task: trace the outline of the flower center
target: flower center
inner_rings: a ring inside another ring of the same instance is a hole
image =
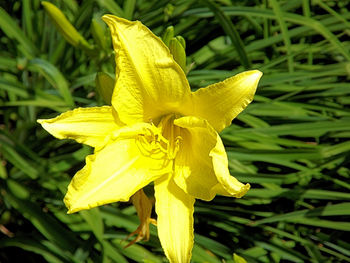
[[[175,159],[176,155],[179,150],[182,138],[180,135],[180,127],[173,124],[175,117],[174,115],[168,115],[163,117],[157,127],[152,124],[152,128],[147,128],[144,134],[139,134],[136,141],[139,148],[141,152],[144,156],[148,156],[154,159],[164,159],[171,160]]]

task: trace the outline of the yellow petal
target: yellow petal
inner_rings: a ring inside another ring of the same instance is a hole
[[[218,194],[240,198],[245,195],[250,188],[250,184],[245,184],[245,185],[240,182],[234,177],[230,175],[228,168],[228,161],[225,149],[220,137],[218,134],[216,134],[217,140],[215,147],[211,150],[210,155],[212,158],[213,165],[216,176],[220,184],[216,186],[216,190]]]
[[[196,116],[207,120],[216,131],[219,132],[231,124],[231,122],[253,99],[259,80],[263,74],[257,70],[253,70],[251,71],[247,71],[236,75],[223,81],[198,90],[192,94],[193,96],[193,110],[191,109],[188,115]]]
[[[193,243],[193,219],[194,203],[195,199],[181,190],[174,182],[171,178],[171,176],[166,175],[155,181],[155,190],[157,221],[158,235],[162,246],[169,261],[173,263],[185,263],[190,262]]]
[[[159,158],[154,158],[145,151],[148,149],[142,149],[144,142],[135,136],[146,136],[147,124],[131,127],[127,127],[119,129],[117,134],[113,134],[115,138],[111,139],[105,147],[86,158],[86,164],[83,169],[77,172],[69,186],[68,191],[64,199],[66,205],[69,210],[68,213],[73,213],[82,210],[113,202],[122,201],[127,201],[134,193],[148,184],[171,170],[171,163]]]
[[[64,113],[55,118],[49,119],[39,119],[38,121],[43,127],[45,129],[54,136],[59,139],[73,139],[80,143],[84,143],[93,147],[100,147],[105,144],[108,136],[112,131],[119,129],[119,127],[115,122],[112,113],[112,107],[106,106],[102,107],[78,108]]]
[[[209,155],[211,150],[215,147],[216,139],[208,129],[206,121],[193,117],[184,117],[175,120],[175,125],[182,127],[181,132],[181,136],[182,138],[179,152],[177,154],[175,160],[175,170],[174,179],[177,185],[187,193],[197,198],[208,201],[214,198],[216,194],[214,186],[219,183],[217,179],[213,168],[212,159]]]
[[[121,121],[127,124],[132,124],[138,122],[144,122],[154,121],[161,116],[175,111],[182,105],[183,101],[189,99],[190,95],[190,90],[188,82],[184,73],[180,67],[174,60],[165,44],[146,27],[138,21],[133,22],[110,15],[106,15],[102,18],[109,26],[111,31],[116,58],[116,83],[112,99],[112,105],[116,110]]]
[[[183,128],[187,128],[188,136],[182,136],[184,139],[180,147],[180,151],[176,157],[175,164],[175,172],[174,179],[177,185],[187,193],[204,200],[211,200],[217,194],[238,197],[242,197],[250,188],[249,184],[245,185],[241,183],[229,173],[228,166],[228,162],[226,152],[220,137],[210,124],[205,120],[190,116],[175,119],[174,124]]]

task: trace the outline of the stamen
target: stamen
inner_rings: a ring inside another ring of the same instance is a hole
[[[166,158],[167,152],[167,147],[165,147],[161,144],[165,144],[167,146],[168,142],[167,141],[156,129],[159,129],[155,127],[154,128],[154,129],[150,128],[146,128],[143,134],[139,134],[136,139],[136,143],[139,149],[144,156],[146,156],[151,157],[151,158],[160,160]]]
[[[154,143],[153,142],[149,142],[145,136],[140,134],[136,140],[136,143],[139,149],[144,156],[146,156],[150,157],[154,159],[160,159],[158,160],[164,159],[164,156],[156,156],[159,155],[161,153],[165,154],[166,152],[163,151],[160,147],[156,147]]]
[[[168,115],[161,120],[160,124],[156,128],[151,122],[152,127],[145,129],[143,134],[139,134],[136,139],[136,143],[139,149],[143,155],[151,158],[159,160],[163,159],[167,163],[172,160],[174,160],[180,148],[180,142],[182,141],[182,137],[179,135],[179,128],[173,124],[173,115]]]

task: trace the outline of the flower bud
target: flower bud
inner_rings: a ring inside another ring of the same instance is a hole
[[[107,43],[105,35],[106,29],[103,24],[99,22],[98,19],[94,18],[92,20],[91,26],[91,30],[93,38],[98,47],[106,51],[107,47],[106,43]]]
[[[170,27],[167,27],[165,32],[164,33],[162,37],[163,42],[169,47],[169,43],[170,41],[174,36],[174,27],[172,26],[168,26]]]
[[[109,74],[102,72],[98,72],[96,75],[95,81],[96,85],[96,88],[98,92],[106,104],[111,105],[111,101],[112,95],[114,89],[114,85],[115,81]]]
[[[178,39],[173,37],[170,41],[169,43],[169,47],[170,51],[173,56],[174,60],[178,63],[185,73],[186,73],[186,55],[185,50],[183,45]]]
[[[76,47],[79,47],[84,49],[91,50],[93,49],[90,45],[85,39],[75,28],[68,20],[61,10],[56,7],[56,6],[49,2],[43,1],[42,4],[43,5],[45,10],[48,14],[54,24],[59,31],[66,40],[68,42],[72,45]]]
[[[186,44],[185,40],[182,36],[178,35],[180,36],[176,36],[176,38],[180,43],[183,47],[185,50],[186,48]]]

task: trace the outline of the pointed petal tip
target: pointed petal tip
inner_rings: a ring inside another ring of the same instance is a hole
[[[67,214],[72,214],[78,212],[82,210],[90,209],[91,207],[84,205],[86,206],[82,206],[78,204],[77,203],[73,198],[72,198],[70,190],[71,187],[69,186],[68,185],[68,190],[66,194],[63,199],[63,201],[67,209]]]
[[[257,70],[253,70],[246,72],[248,73],[248,77],[250,81],[254,82],[258,82],[262,76],[264,74],[261,71]]]
[[[67,209],[67,214],[72,214],[78,212],[82,210],[86,210],[92,208],[87,206],[85,207],[73,206],[71,199],[70,201],[66,196],[63,200],[65,205],[68,210]]]
[[[50,127],[50,124],[52,124],[50,121],[50,119],[38,119],[37,122],[38,123],[42,126],[43,130],[44,129],[51,134],[52,134]]]
[[[68,204],[65,204],[67,208],[67,214],[72,214],[76,212],[77,212],[77,211],[68,206],[66,205]],[[65,199],[64,202],[66,202]]]
[[[73,210],[67,197],[66,195],[63,200],[63,201],[65,205],[68,210],[67,209],[67,214],[71,214],[75,212],[77,212]]]

